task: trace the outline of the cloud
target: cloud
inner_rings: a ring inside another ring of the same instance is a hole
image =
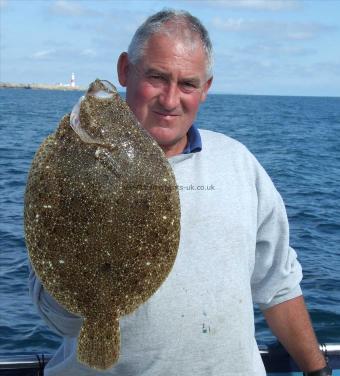
[[[301,3],[295,0],[274,0],[276,1],[270,0],[219,0],[216,2],[221,3],[222,6],[231,8],[259,10],[266,11],[276,11],[289,10],[293,10],[297,9],[301,7]]]
[[[89,37],[89,42],[91,46],[95,46],[96,50],[104,50],[110,53],[114,50],[121,51],[126,50],[136,29],[147,17],[143,12],[135,13],[137,12],[128,12],[116,10],[112,10],[106,13],[105,17],[102,22],[96,22],[95,24],[88,22],[74,22],[71,27],[74,30],[86,32]],[[92,30],[89,35],[88,30]]]
[[[47,50],[41,50],[34,53],[33,52],[32,58],[36,60],[46,60],[52,58],[56,54],[56,50],[54,49],[49,49]]]
[[[75,1],[59,0],[57,0],[50,6],[49,11],[52,13],[57,15],[68,16],[78,17],[85,16],[99,16],[103,15],[99,11],[85,7],[82,4]]]
[[[242,47],[238,47],[233,50],[237,53],[254,56],[256,55],[273,57],[275,59],[279,56],[293,57],[308,56],[314,55],[318,52],[316,49],[299,46],[283,43],[270,41],[268,42],[260,41],[262,42],[252,44]]]
[[[276,82],[283,81],[292,83],[303,82],[307,85],[310,82],[317,81],[319,78],[331,82],[339,82],[340,72],[340,63],[334,63],[334,61],[322,61],[314,62],[303,60],[272,59],[268,57],[256,54],[251,56],[243,55],[238,55],[234,53],[226,53],[222,52],[216,56],[215,76],[219,78],[215,80],[217,86],[222,87],[230,87],[231,85],[244,86],[246,91],[247,86],[254,82],[258,85],[262,82],[270,80],[271,84]]]
[[[3,9],[8,6],[8,1],[6,0],[0,0],[0,9]]]
[[[200,6],[204,5],[216,8],[216,7],[228,9],[243,10],[266,11],[276,12],[281,11],[287,11],[301,9],[303,5],[301,1],[295,0],[213,0],[215,1],[207,0],[197,0],[195,1],[189,0],[186,1],[190,4],[195,3]]]
[[[324,61],[326,62],[319,62],[314,64],[314,69],[315,73],[320,74],[320,72],[330,75],[334,75],[334,77],[340,77],[340,63],[337,63],[329,61]]]
[[[250,25],[248,21],[248,23],[242,18],[235,19],[233,18],[222,19],[219,17],[215,17],[212,22],[214,27],[217,29],[222,31],[233,32],[250,31]]]
[[[306,40],[315,38],[322,33],[336,30],[336,27],[314,22],[307,23],[291,22],[284,22],[260,21],[247,20],[243,18],[229,18],[223,19],[219,17],[216,17],[211,21],[214,28],[220,31],[243,33],[252,36],[259,36],[269,38],[278,38],[289,40]]]
[[[89,49],[85,49],[81,51],[80,50],[80,55],[81,55],[85,57],[96,57],[97,55],[96,51],[93,50],[93,49],[87,48]]]
[[[89,59],[96,58],[98,54],[96,51],[90,48],[85,48],[83,49],[77,48],[71,47],[59,48],[54,48],[42,50],[36,52],[31,55],[32,60],[66,60],[64,59],[70,60]]]

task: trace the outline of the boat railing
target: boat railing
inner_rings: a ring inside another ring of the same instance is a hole
[[[43,376],[45,366],[52,357],[52,354],[29,354],[27,355],[0,355],[0,376]],[[299,371],[299,368],[284,348],[278,344],[273,345],[260,345],[259,350],[267,372],[269,373],[292,372]],[[330,367],[334,369],[340,369],[340,343],[326,343],[324,344],[320,344],[320,349],[328,360]]]
[[[269,373],[282,372],[297,372],[300,370],[295,362],[281,344],[277,343],[274,345],[260,345],[259,348],[261,356],[267,372]],[[323,353],[329,364],[331,368],[336,369],[340,369],[340,343],[325,343],[320,345],[320,349]]]

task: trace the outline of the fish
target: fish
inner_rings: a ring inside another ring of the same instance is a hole
[[[46,290],[66,309],[84,318],[78,340],[77,357],[80,362],[94,369],[103,370],[110,368],[118,361],[120,350],[120,335],[119,318],[133,312],[153,295],[167,278],[176,260],[180,238],[180,201],[174,173],[164,153],[157,143],[141,126],[112,83],[108,81],[96,79],[74,107],[71,113],[64,116],[55,131],[44,140],[34,156],[27,180],[24,203],[24,225],[26,246],[31,264]]]

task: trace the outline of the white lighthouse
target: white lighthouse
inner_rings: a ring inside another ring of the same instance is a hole
[[[70,86],[73,87],[75,87],[76,86],[75,81],[75,75],[73,72],[71,75],[71,82]]]

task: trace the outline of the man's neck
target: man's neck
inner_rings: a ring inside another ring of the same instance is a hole
[[[172,145],[160,145],[167,158],[177,155],[181,154],[185,148],[187,144],[187,140],[188,136],[187,135],[177,143]]]

